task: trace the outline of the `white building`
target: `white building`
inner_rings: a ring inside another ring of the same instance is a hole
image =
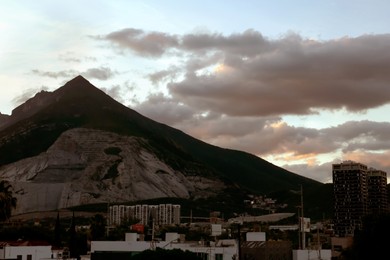
[[[156,225],[163,225],[180,224],[181,210],[181,205],[167,204],[151,205],[141,204],[132,206],[120,205],[114,205],[109,207],[108,222],[109,225],[120,225],[124,221],[128,219],[137,219],[142,225],[147,225],[151,219],[153,220]]]
[[[52,246],[47,243],[41,242],[19,241],[13,242],[0,242],[0,259],[7,259],[30,260],[35,260],[48,259],[52,258]]]
[[[164,241],[137,241],[137,234],[128,233],[125,241],[91,241],[91,260],[110,259],[120,259],[117,257],[128,257],[149,249],[161,248],[169,250],[174,249],[180,249],[184,251],[188,250],[195,253],[204,259],[213,260],[228,260],[237,259],[238,251],[238,246],[237,241],[232,239],[226,240],[220,240],[216,242],[212,242],[207,245],[198,241],[186,242],[181,235],[174,233],[167,233]]]
[[[325,249],[316,250],[310,249],[305,249],[301,250],[293,250],[293,260],[331,260],[332,258],[332,254],[331,250]]]

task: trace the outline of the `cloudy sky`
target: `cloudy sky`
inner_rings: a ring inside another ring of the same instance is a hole
[[[5,114],[41,90],[55,90],[74,77],[81,74],[93,84],[120,102],[148,117],[181,130],[199,139],[218,146],[249,152],[291,171],[325,183],[332,182],[331,165],[346,160],[353,160],[390,173],[390,43],[390,0],[271,1],[136,1],[86,1],[80,0],[54,1],[0,0],[0,112]]]

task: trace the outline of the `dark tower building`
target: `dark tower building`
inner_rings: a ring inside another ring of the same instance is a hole
[[[334,196],[334,228],[335,234],[341,237],[349,236],[353,236],[354,232],[356,228],[360,229],[362,226],[362,216],[367,215],[367,200],[368,196],[367,185],[367,166],[363,164],[350,161],[345,161],[340,164],[333,164],[333,174]]]
[[[369,213],[376,214],[380,214],[388,211],[388,207],[387,184],[387,175],[385,171],[369,168],[367,176],[368,196],[368,205]]]
[[[333,168],[334,202],[334,227],[335,235],[340,237],[353,236],[356,229],[362,229],[362,220],[365,215],[372,213],[381,213],[388,209],[387,202],[387,188],[386,190],[387,181],[386,172],[370,168],[363,164],[351,161],[345,161],[339,164],[333,164]]]

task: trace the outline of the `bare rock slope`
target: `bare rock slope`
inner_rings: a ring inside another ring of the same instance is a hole
[[[224,187],[223,182],[217,179],[206,178],[198,175],[189,175],[173,169],[157,157],[148,146],[147,140],[138,137],[126,136],[104,131],[84,128],[77,128],[65,131],[47,151],[36,156],[28,158],[0,167],[0,178],[11,181],[18,201],[14,215],[28,212],[54,210],[79,205],[103,202],[115,202],[132,201],[164,197],[191,198],[207,197],[221,191]]]

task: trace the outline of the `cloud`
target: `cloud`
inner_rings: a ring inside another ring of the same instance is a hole
[[[171,80],[175,79],[178,75],[180,69],[174,66],[171,67],[165,70],[157,71],[148,75],[149,80],[154,84],[158,84],[160,81],[164,81],[167,79]]]
[[[273,156],[276,161],[293,163],[282,167],[317,180],[329,182],[331,174],[331,162],[324,163],[325,158],[357,159],[379,169],[390,169],[386,157],[390,150],[390,124],[386,122],[375,122],[367,120],[346,122],[337,126],[319,129],[293,126],[283,121],[283,115],[305,115],[316,114],[323,110],[335,111],[339,110],[354,113],[360,113],[389,103],[390,99],[390,75],[387,70],[390,66],[390,34],[376,35],[363,35],[355,38],[347,37],[325,41],[308,40],[295,33],[289,33],[277,39],[267,39],[259,32],[252,30],[226,35],[218,33],[205,33],[178,35],[144,31],[130,28],[99,37],[112,43],[116,50],[131,50],[133,54],[159,59],[170,66],[146,75],[153,84],[166,84],[168,93],[150,95],[146,101],[137,105],[135,109],[141,113],[157,121],[168,124],[204,141],[221,147],[242,150],[263,157]],[[150,42],[154,35],[158,35],[156,42]]]
[[[127,81],[120,85],[114,85],[108,88],[102,87],[104,88],[99,88],[114,99],[123,104],[127,103],[130,98],[130,97],[127,96],[134,91],[135,86]]]
[[[163,55],[167,49],[174,47],[178,45],[178,40],[176,36],[164,33],[158,32],[149,32],[147,33],[139,29],[127,28],[122,30],[113,32],[103,37],[97,37],[103,39],[110,41],[120,48],[131,49],[136,53],[142,56],[147,56],[154,57]]]
[[[303,127],[296,127],[289,125],[280,118],[276,117],[234,117],[205,110],[198,110],[167,97],[159,94],[150,96],[148,100],[140,104],[135,109],[148,117],[182,130],[190,135],[207,142],[222,147],[245,151],[263,157],[273,154],[275,160],[294,163],[301,161],[314,166],[318,164],[316,157],[321,156],[341,154],[341,156],[358,152],[377,154],[383,151],[390,151],[390,122],[375,122],[366,120],[347,122],[334,127],[318,129]]]
[[[194,52],[199,52],[220,51],[233,55],[237,55],[245,57],[259,55],[266,52],[272,51],[273,47],[270,41],[263,37],[261,33],[251,29],[250,29],[240,33],[236,33],[229,36],[225,36],[219,33],[209,34],[190,34],[184,35],[181,39],[181,43],[180,48],[187,51]]]
[[[91,68],[81,73],[83,75],[88,78],[95,78],[101,80],[107,80],[113,77],[118,73],[116,72],[111,70],[110,68],[106,67],[101,67],[97,68]]]
[[[197,106],[192,106],[176,97],[168,97],[161,94],[153,94],[144,102],[134,108],[140,113],[159,122],[164,123],[179,129],[198,139],[217,146],[245,151],[263,157],[273,155],[276,161],[292,162],[296,166],[298,161],[311,166],[305,170],[305,174],[319,164],[316,157],[330,155],[343,157],[349,154],[364,153],[375,155],[384,151],[390,151],[390,122],[376,122],[367,120],[346,122],[337,126],[319,129],[304,127],[296,127],[288,124],[279,117],[265,116],[232,116]],[[324,175],[329,181],[329,177],[323,170],[321,176],[312,177],[318,180]]]
[[[47,87],[43,86],[39,87],[41,88],[31,88],[25,89],[23,93],[13,98],[12,102],[15,106],[15,107],[23,103],[37,94],[38,92],[43,91],[47,91],[48,89]]]
[[[333,182],[332,175],[332,164],[335,163],[340,163],[339,161],[335,161],[333,162],[329,162],[321,164],[304,164],[282,165],[283,168],[290,171],[318,181],[324,183],[331,183]]]
[[[164,123],[168,125],[176,125],[194,116],[195,111],[191,108],[167,97],[161,93],[153,94],[148,97],[147,101],[144,102],[135,107],[135,109],[144,115],[159,122]]]
[[[177,64],[177,71],[165,70],[150,76],[153,82],[181,70],[183,78],[178,77],[167,85],[172,96],[195,108],[202,108],[233,116],[269,116],[314,114],[320,109],[344,109],[354,112],[362,111],[388,104],[390,100],[390,89],[388,85],[390,75],[387,70],[390,65],[390,35],[365,35],[354,38],[347,37],[328,41],[318,41],[306,39],[297,34],[289,33],[278,39],[267,39],[254,29],[225,36],[219,33],[174,35],[158,32],[146,32],[142,30],[128,28],[99,37],[112,43],[123,50],[130,50],[142,56],[160,57],[164,54],[174,50],[178,56],[179,51],[186,61]]]
[[[367,165],[369,167],[385,171],[385,172],[390,173],[390,163],[388,159],[390,155],[390,150],[385,151],[381,153],[373,152],[369,152],[361,150],[360,151],[356,151],[344,154],[344,160],[351,160],[355,161],[360,162]]]
[[[350,121],[336,127],[329,128],[322,131],[324,135],[328,135],[338,146],[342,148],[345,153],[359,150],[363,149],[369,151],[378,151],[390,149],[390,123],[386,122],[374,122],[366,120],[361,121]]]
[[[54,72],[50,71],[43,71],[35,69],[32,70],[32,73],[40,76],[52,78],[65,78],[67,79],[75,77],[80,74],[88,78],[93,78],[101,80],[107,80],[113,77],[118,73],[114,71],[107,67],[101,67],[97,68],[90,68],[83,72],[79,72],[75,70],[66,70]]]
[[[225,58],[219,62],[228,70],[206,75],[187,74],[183,81],[170,83],[168,86],[172,95],[193,106],[204,107],[212,110],[231,115],[263,116],[272,115],[294,115],[313,114],[319,109],[338,109],[345,108],[350,111],[359,111],[380,106],[390,102],[390,91],[388,84],[390,76],[384,69],[390,65],[390,55],[386,54],[382,55],[390,45],[390,36],[383,36],[367,36],[351,39],[342,39],[332,42],[316,42],[285,38],[271,43],[274,47],[271,51],[248,57],[237,58],[231,53],[225,53]],[[388,42],[381,45],[377,42]]]
[[[88,61],[95,62],[97,61],[96,57],[89,56],[83,57],[79,57],[81,56],[76,53],[72,52],[65,52],[64,54],[60,54],[59,57],[60,60],[71,63],[80,63],[84,61]]]
[[[57,79],[58,78],[69,78],[73,77],[77,75],[77,71],[73,70],[67,70],[55,72],[47,71],[43,71],[35,69],[33,69],[32,72],[34,74],[45,77],[53,78]]]

